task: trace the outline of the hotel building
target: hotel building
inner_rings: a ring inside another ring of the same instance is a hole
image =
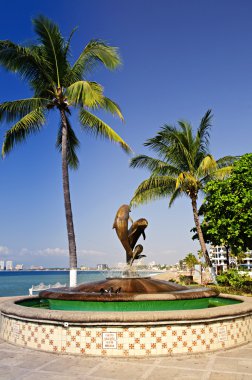
[[[226,248],[223,246],[211,246],[209,250],[209,256],[214,268],[215,268],[216,273],[218,274],[226,270],[227,270],[227,255]],[[241,259],[241,263],[238,264],[236,258],[230,255],[231,251],[229,251],[229,266],[235,268],[250,270],[252,270],[252,250],[245,252],[246,256],[246,257]]]
[[[9,260],[7,260],[6,263],[6,270],[13,270],[13,261]]]

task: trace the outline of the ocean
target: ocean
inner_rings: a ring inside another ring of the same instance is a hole
[[[24,295],[29,295],[29,289],[32,285],[36,286],[43,282],[46,286],[50,284],[52,285],[58,282],[69,285],[69,272],[61,270],[35,271],[26,271],[0,271],[0,297],[15,296]],[[78,284],[83,283],[102,280],[106,278],[111,276],[115,277],[116,273],[112,271],[78,271],[78,275],[77,278]],[[141,276],[150,275],[151,272],[141,272]],[[120,272],[116,274],[120,276]]]
[[[29,295],[29,289],[34,285],[39,285],[40,283],[49,284],[54,284],[58,282],[69,285],[69,272],[67,271],[47,270],[49,271],[0,271],[0,297],[11,296],[25,295]],[[87,282],[98,281],[104,279],[108,276],[108,272],[98,271],[78,271],[78,283]]]

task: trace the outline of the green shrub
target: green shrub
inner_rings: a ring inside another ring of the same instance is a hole
[[[217,276],[217,281],[219,285],[228,287],[229,286],[233,288],[234,289],[241,290],[245,288],[251,287],[251,291],[252,289],[252,281],[249,275],[247,274],[242,274],[238,272],[238,271],[234,269],[231,269],[227,271],[222,273],[221,275]]]
[[[193,276],[189,275],[191,276],[187,275],[180,275],[179,278],[179,282],[183,283],[181,284],[189,285],[193,283]]]

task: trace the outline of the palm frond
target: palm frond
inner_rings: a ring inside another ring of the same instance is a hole
[[[63,78],[69,67],[67,62],[65,53],[66,43],[57,25],[53,22],[47,18],[43,16],[39,16],[33,19],[34,28],[39,40],[43,47],[44,55],[46,56],[46,60],[51,63],[51,69],[52,71],[51,76],[53,77],[57,87],[61,87],[61,78]]]
[[[117,116],[123,121],[124,121],[124,118],[122,114],[121,110],[118,104],[110,99],[104,96],[103,99],[102,103],[101,108],[106,110],[112,114],[112,115]]]
[[[198,181],[197,177],[196,177],[189,172],[181,172],[176,179],[176,189],[180,189],[180,190],[185,192],[186,193],[191,192],[191,190],[197,190],[198,188]]]
[[[211,178],[214,179],[218,180],[222,180],[230,176],[231,173],[233,169],[233,168],[232,164],[231,166],[225,166],[221,168],[218,169],[211,174]]]
[[[98,108],[103,102],[103,87],[96,82],[84,81],[78,81],[69,86],[66,91],[66,95],[69,103],[75,105],[79,105],[83,108],[85,106],[89,108]]]
[[[46,107],[47,103],[48,103],[48,99],[42,98],[29,98],[25,99],[22,99],[14,101],[5,102],[1,104],[0,105],[0,118],[1,120],[5,120],[8,122],[13,122],[20,118],[24,117],[27,114],[36,109],[42,107],[40,108]]]
[[[69,54],[70,49],[70,45],[72,38],[74,34],[78,28],[79,27],[74,27],[76,28],[73,28],[67,41],[65,45],[64,50],[65,59],[67,59],[67,58]]]
[[[92,133],[96,136],[104,137],[104,138],[108,139],[113,142],[119,143],[123,150],[130,154],[131,150],[130,148],[122,138],[110,127],[99,118],[86,110],[81,110],[80,113],[80,120],[83,131],[84,130]]]
[[[47,61],[41,52],[41,46],[36,46],[24,47],[7,40],[2,40],[0,43],[0,64],[8,70],[13,72],[17,72],[25,79],[32,82],[37,80],[43,81],[46,83],[53,83],[49,75],[50,67],[50,62]]]
[[[130,203],[133,207],[142,204],[147,203],[152,200],[156,200],[161,199],[170,195],[174,192],[175,188],[175,181],[173,177],[167,176],[152,176],[148,179],[147,179],[140,184],[136,190],[132,199]]]
[[[176,188],[172,194],[171,194],[169,202],[169,207],[171,207],[176,199],[182,196],[183,195],[185,194],[179,189],[181,188]]]
[[[209,154],[205,156],[201,162],[197,170],[197,173],[198,177],[204,176],[211,172],[216,171],[217,167],[217,163],[213,157],[213,156]]]
[[[71,80],[77,81],[82,79],[83,75],[87,75],[89,73],[94,70],[97,65],[102,64],[107,68],[111,70],[115,69],[121,62],[117,48],[108,45],[104,42],[100,40],[91,40],[84,49],[74,64],[71,70],[70,74]]]
[[[11,151],[15,144],[25,140],[27,136],[40,130],[45,121],[45,116],[43,111],[41,108],[37,108],[26,115],[17,122],[11,129],[6,132],[4,142],[2,148],[2,155],[3,157]]]
[[[229,166],[233,165],[235,161],[237,161],[242,157],[240,156],[225,156],[221,158],[216,161],[219,168],[227,166]]]
[[[131,159],[130,163],[130,167],[135,168],[144,168],[157,175],[175,175],[175,176],[179,174],[179,171],[174,166],[170,165],[163,161],[158,159],[153,158],[149,156],[143,155],[139,155]]]
[[[209,172],[208,174],[201,178],[200,183],[201,181],[203,187],[204,186],[210,181],[215,180],[220,181],[224,179],[229,177],[231,175],[233,168],[233,166],[231,165],[229,166],[223,166],[222,168],[218,168],[215,170]]]
[[[79,165],[79,162],[76,151],[79,147],[79,141],[75,134],[73,129],[72,128],[68,118],[66,116],[67,128],[67,160],[69,167],[73,169],[77,169]],[[56,147],[61,153],[62,149],[62,124],[60,124],[60,129],[59,127],[58,134],[56,143]]]
[[[200,125],[197,131],[196,140],[197,147],[198,151],[200,151],[204,153],[208,153],[209,141],[210,134],[211,122],[213,115],[210,113],[212,112],[209,108],[201,120]]]
[[[192,161],[190,153],[188,149],[188,145],[184,137],[184,133],[175,127],[165,124],[154,138],[148,139],[144,145],[149,147],[157,153],[159,157],[162,157],[166,161],[175,166],[180,167],[180,171],[192,170]]]

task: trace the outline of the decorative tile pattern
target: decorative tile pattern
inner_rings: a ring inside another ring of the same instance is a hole
[[[11,317],[2,316],[1,332],[1,336],[4,340],[17,345],[45,351],[72,354],[100,356],[122,356],[126,357],[139,356],[152,356],[178,354],[195,353],[211,351],[233,347],[252,340],[252,315],[244,317],[238,317],[228,320],[205,323],[182,324],[125,327],[121,326],[108,326],[104,327],[96,326],[67,326],[32,322],[17,320]],[[104,342],[105,337],[111,337],[111,344]]]

